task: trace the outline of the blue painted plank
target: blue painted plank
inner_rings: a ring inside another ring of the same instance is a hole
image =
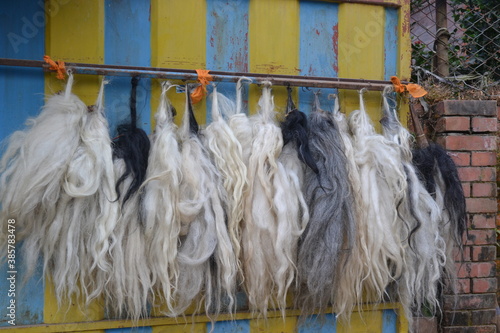
[[[397,331],[397,314],[394,310],[390,309],[386,309],[388,310],[383,310],[383,317],[382,332],[385,333],[396,333]]]
[[[107,333],[151,333],[152,331],[152,327],[135,327],[131,328],[125,328],[109,329],[103,330]]]
[[[105,0],[105,64],[137,66],[151,66],[150,32],[150,0],[141,1],[127,0]],[[116,135],[116,126],[129,121],[130,112],[129,103],[131,83],[131,78],[113,77],[105,89],[105,111],[109,122],[112,135]],[[138,118],[137,125],[149,133],[151,129],[150,105],[151,89],[151,80],[142,78],[137,88],[137,110]]]
[[[42,60],[44,53],[44,46],[45,38],[44,34],[45,16],[43,4],[29,0],[11,1],[3,3],[0,13],[0,57],[16,59],[27,59]],[[35,68],[5,67],[0,66],[0,142],[16,130],[22,129],[27,118],[38,114],[43,103],[44,93],[44,78],[42,69]]]
[[[248,16],[249,0],[236,0],[232,1],[222,0],[207,0],[207,12],[206,65],[207,69],[234,72],[248,72]],[[217,83],[218,92],[223,94],[231,99],[235,101],[235,83]],[[210,100],[207,104],[207,123],[211,121],[211,105]]]
[[[300,4],[300,46],[299,55],[300,75],[306,76],[333,77],[337,77],[338,69],[338,43],[338,4],[324,1],[302,1]],[[313,96],[312,92],[305,89],[299,89],[299,107],[301,111],[308,113],[311,108],[313,100]],[[336,89],[322,89],[320,97],[322,108],[330,111],[333,107],[333,100],[328,97],[329,94],[337,94]]]
[[[315,315],[307,317],[303,323],[299,326],[298,331],[300,333],[333,333],[337,332],[337,322],[335,316],[332,314],[326,314],[322,316]]]
[[[219,321],[215,323],[213,333],[250,333],[250,320],[237,320],[235,321]],[[212,323],[207,323],[207,332],[211,332],[212,327]]]
[[[398,55],[398,8],[385,8],[385,25],[384,48],[384,79],[389,80],[391,76],[397,75]]]
[[[23,129],[27,118],[38,115],[44,99],[44,75],[42,70],[36,68],[0,67],[0,142],[6,138],[16,130]],[[30,59],[41,60],[44,54],[44,48],[45,38],[44,34],[45,20],[44,4],[28,0],[4,2],[0,14],[0,57],[16,59]],[[15,321],[16,325],[43,323],[44,291],[42,273],[40,269],[36,269],[34,274],[24,285],[20,281],[26,276],[21,253],[21,244],[17,243],[16,247],[15,278],[15,295],[8,296],[10,285],[7,263],[0,265],[0,326],[11,326],[8,322],[11,318],[6,316],[10,300],[15,300],[16,308],[16,314]],[[0,143],[0,155],[4,148]],[[0,225],[4,226],[6,221],[0,221]],[[0,250],[7,252],[6,248]]]

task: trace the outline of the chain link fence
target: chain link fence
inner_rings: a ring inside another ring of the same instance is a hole
[[[429,90],[429,98],[437,100],[446,99],[500,99],[500,0],[411,0],[412,71],[412,80],[422,85]]]

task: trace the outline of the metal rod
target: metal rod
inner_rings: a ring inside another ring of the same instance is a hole
[[[388,85],[393,84],[389,81],[340,78],[272,74],[254,73],[215,71],[209,71],[214,81],[221,82],[237,82],[240,77],[244,76],[252,79],[255,83],[260,84],[265,81],[270,81],[273,85],[321,88],[356,89],[357,90],[364,88],[371,90],[381,91]],[[138,76],[148,78],[170,79],[174,80],[193,81],[197,81],[197,75],[195,70],[188,70],[169,68],[141,67],[78,63],[65,63],[67,70],[71,70],[74,74],[82,74],[116,76]],[[34,60],[14,59],[0,58],[0,66],[42,67],[44,71],[50,72],[49,65],[42,61]]]

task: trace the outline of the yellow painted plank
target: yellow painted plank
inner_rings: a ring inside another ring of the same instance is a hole
[[[385,12],[382,6],[346,3],[340,3],[338,16],[339,18],[339,34],[338,43],[339,47],[338,62],[339,71],[338,76],[342,78],[369,79],[373,79],[382,80],[384,75],[384,38]],[[368,113],[378,128],[380,128],[378,121],[381,113],[381,92],[369,92],[364,95],[366,108]],[[359,100],[357,91],[351,90],[340,90],[340,101],[342,110],[348,113],[359,108]]]
[[[88,307],[82,301],[78,302],[74,296],[72,302],[66,302],[59,307],[56,300],[54,286],[51,278],[47,275],[45,286],[44,317],[44,323],[48,324],[53,323],[82,322],[101,320],[104,318],[104,308],[102,302],[94,301]],[[87,327],[83,325],[82,330],[92,329],[92,322]],[[87,332],[104,332],[99,330],[93,330]]]
[[[299,16],[299,2],[295,0],[275,0],[271,1],[265,0],[251,0],[249,6],[249,71],[259,73],[298,75],[299,59],[299,33],[300,29]],[[276,107],[278,111],[283,111],[286,105],[286,87],[273,87],[273,93]],[[254,114],[257,109],[257,103],[261,92],[261,88],[251,84],[249,94],[249,111]]]
[[[266,320],[264,319],[254,319],[250,321],[250,333],[292,333],[296,332],[297,321],[297,317],[286,317],[284,318],[271,318]]]
[[[54,15],[47,15],[46,34],[46,52],[52,59],[75,62],[102,64],[104,60],[104,2],[97,0],[77,0],[63,2],[55,0],[48,0],[46,4],[46,11]],[[93,104],[97,97],[99,86],[99,77],[95,75],[76,75],[73,92],[79,96],[87,105]],[[54,73],[47,73],[45,83],[45,94],[52,94],[62,89],[63,83],[56,79]]]
[[[169,1],[151,0],[151,66],[184,69],[205,69],[206,63],[206,2],[197,0]],[[185,109],[185,95],[176,93],[174,88],[167,93],[177,112],[175,123],[179,124]],[[152,85],[151,108],[151,122],[154,127],[154,115],[156,111],[161,91],[160,86],[156,79]],[[193,107],[198,124],[204,124],[206,119],[206,101],[204,100]],[[180,81],[174,82],[178,84],[184,84]]]
[[[372,311],[356,312],[352,314],[350,323],[346,323],[339,321],[337,325],[337,333],[380,333],[382,329],[383,321],[383,313],[380,309],[380,311]]]
[[[191,324],[195,324],[195,327],[200,327],[205,325],[210,322],[210,318],[203,315],[190,316],[174,318],[168,317],[158,317],[141,319],[137,322],[133,322],[125,319],[101,320],[90,322],[75,322],[18,326],[15,328],[15,332],[26,333],[34,333],[41,332],[45,333],[54,332],[80,332],[88,330],[99,330],[115,328],[126,328],[148,326],[157,327],[157,326],[170,328],[178,326],[191,328]],[[385,303],[374,306],[367,304],[358,309],[362,311],[361,316],[354,312],[358,316],[356,320],[367,319],[366,314],[372,312],[381,312],[386,309],[396,309],[400,315],[402,311],[400,304],[395,303]],[[216,319],[220,321],[235,320],[254,319],[252,314],[248,312],[240,312],[233,315],[226,314],[222,314]],[[274,325],[280,322],[283,327],[282,321],[281,312],[277,311],[268,311],[268,320],[274,320]],[[405,318],[398,316],[398,332],[407,332],[408,324]],[[291,319],[290,325],[300,314],[300,310],[286,310],[286,316],[287,320]],[[260,323],[255,322],[254,326],[258,328],[260,324],[265,326],[264,320],[260,319]],[[0,331],[12,330],[12,327],[0,327]],[[331,309],[326,309],[325,313],[331,313]]]
[[[77,0],[61,3],[61,1],[49,0],[46,4],[46,10],[53,15],[47,15],[46,34],[46,53],[56,60],[61,60],[69,62],[77,62],[103,64],[104,58],[104,2],[97,0]],[[104,318],[104,307],[96,301],[88,306],[74,301],[63,304],[59,310],[52,283],[47,276],[45,285],[44,318],[44,323],[60,323],[99,320]],[[75,75],[75,82],[72,91],[81,98],[89,106],[95,102],[99,88],[99,77],[95,75]],[[45,93],[49,95],[63,88],[64,82],[55,79],[55,73],[47,73],[45,77]]]
[[[169,325],[171,326],[153,326],[152,329],[152,333],[206,333],[207,331],[207,324],[205,323],[200,323],[196,324],[192,323],[185,323],[187,324],[182,324],[175,326]]]

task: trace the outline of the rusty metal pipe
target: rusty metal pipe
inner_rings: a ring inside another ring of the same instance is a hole
[[[389,81],[323,77],[254,73],[215,71],[209,71],[215,81],[222,82],[237,82],[240,77],[245,76],[251,79],[258,84],[264,81],[270,81],[273,85],[321,88],[356,89],[357,90],[364,88],[371,90],[381,91],[388,85],[393,84]],[[151,78],[167,79],[189,81],[196,81],[197,75],[195,70],[187,70],[171,68],[140,67],[136,66],[125,66],[79,63],[71,63],[67,62],[66,68],[76,74],[104,75],[113,76],[137,76]],[[42,67],[44,71],[51,71],[48,64],[43,61],[33,60],[0,58],[0,66]]]

